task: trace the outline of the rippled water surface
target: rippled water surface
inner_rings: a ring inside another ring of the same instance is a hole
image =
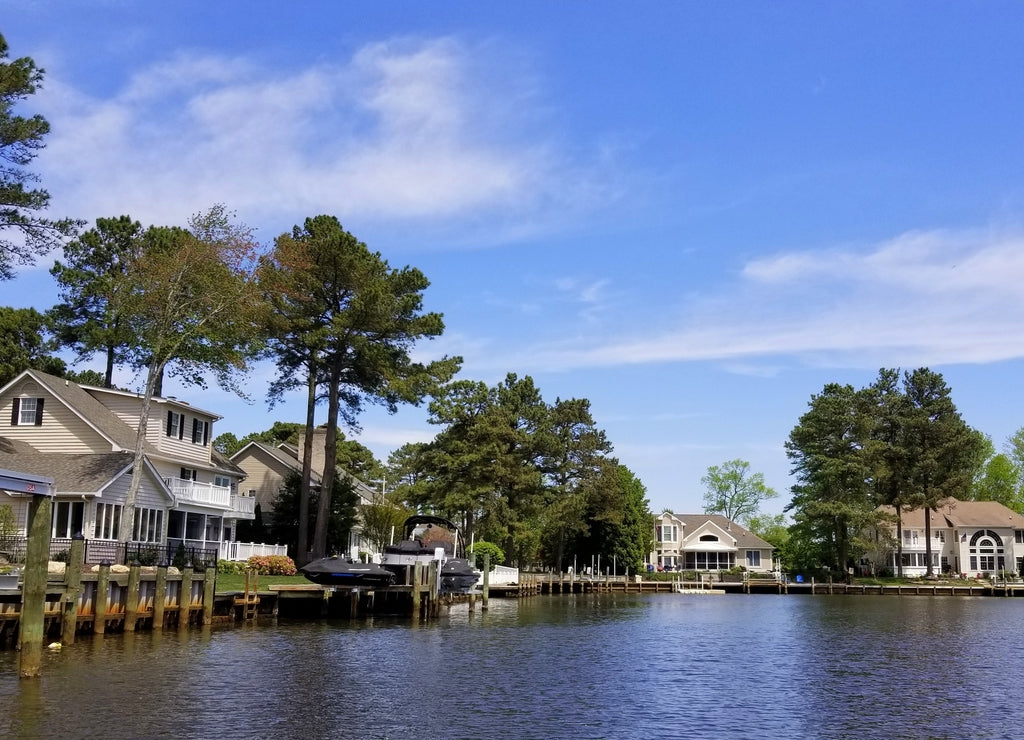
[[[402,620],[304,622],[218,628],[204,632],[120,635],[83,639],[59,652],[47,653],[41,680],[19,681],[14,651],[0,652],[0,737],[147,738],[1000,738],[1024,737],[1024,599],[908,596],[620,595],[538,597],[521,601],[491,600],[489,611],[469,613],[463,604],[430,624],[414,627]]]

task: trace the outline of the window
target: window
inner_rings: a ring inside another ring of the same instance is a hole
[[[166,431],[166,436],[172,438],[183,439],[184,418],[182,414],[170,410],[167,412]]]
[[[161,537],[162,521],[163,511],[158,509],[142,508],[137,508],[135,512],[133,531],[133,540],[139,542],[161,542]]]
[[[13,398],[11,426],[42,426],[42,420],[44,399],[40,398]]]
[[[231,486],[231,479],[225,476],[218,476],[214,476],[214,485],[219,487],[230,488]]]
[[[70,538],[83,532],[84,501],[58,501],[54,503],[52,536],[56,538]]]
[[[761,552],[748,550],[746,553],[746,563],[748,567],[760,567],[761,563]]]
[[[942,530],[935,532],[934,538],[941,543],[945,543],[945,534]]]
[[[703,535],[699,537],[699,541],[704,542],[718,542],[719,540],[718,536],[714,535]]]
[[[113,504],[98,503],[96,507],[96,516],[94,537],[98,539],[117,539],[121,516],[122,506]]]
[[[735,566],[735,553],[729,552],[687,552],[685,555],[685,562],[684,569],[689,570],[726,570]]]
[[[1024,530],[1015,530],[1015,544],[1024,544]]]
[[[182,467],[180,470],[180,479],[187,481],[195,481],[197,478],[197,470]]]
[[[678,540],[678,529],[677,525],[663,525],[658,528],[659,532],[658,537],[658,541],[665,542],[672,542]]]
[[[206,445],[208,441],[209,431],[209,423],[206,421],[197,419],[193,419],[192,438],[192,442],[195,444]]]

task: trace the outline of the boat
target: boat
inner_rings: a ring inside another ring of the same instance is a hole
[[[440,562],[440,591],[448,593],[466,593],[478,582],[480,574],[465,557],[464,544],[458,526],[446,518],[429,515],[413,515],[406,520],[403,526],[404,534],[403,539],[384,548],[382,565],[399,576],[400,580],[404,580],[407,567],[413,566],[418,562],[426,564],[435,561]]]
[[[392,571],[373,563],[364,563],[335,555],[316,560],[300,568],[300,572],[310,581],[322,585],[357,587],[370,586],[389,586],[394,583],[395,575]]]

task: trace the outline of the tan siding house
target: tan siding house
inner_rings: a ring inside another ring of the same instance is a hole
[[[137,394],[85,386],[33,370],[26,370],[0,390],[0,468],[52,477],[55,485],[52,537],[66,539],[80,532],[89,540],[116,542],[130,481],[142,399]],[[142,485],[135,501],[131,542],[173,548],[179,543],[206,551],[214,551],[233,537],[237,520],[253,518],[252,504],[237,497],[237,485],[245,473],[211,448],[212,426],[220,417],[173,399],[154,399],[145,453]],[[24,501],[0,490],[0,505],[10,503],[21,528],[25,523]],[[170,411],[185,431],[169,441],[164,420]]]

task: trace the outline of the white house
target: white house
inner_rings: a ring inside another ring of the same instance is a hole
[[[713,514],[695,514],[679,515],[665,510],[655,521],[655,535],[656,551],[650,555],[649,563],[663,570],[688,570],[705,571],[726,570],[739,566],[754,572],[769,572],[773,570],[772,545],[738,524],[721,515]]]
[[[1018,574],[1024,573],[1024,517],[1000,503],[989,501],[962,501],[950,498],[930,514],[932,573],[952,573],[975,577],[1012,572]],[[902,553],[892,544],[896,537],[895,508],[880,507],[895,520],[883,538],[879,538],[880,545],[872,561],[876,568],[886,567],[897,572],[897,557],[901,557],[904,576],[924,576],[927,572],[927,542],[925,538],[925,510],[902,511]]]
[[[91,559],[112,558],[131,476],[134,451],[143,399],[140,394],[82,385],[35,370],[26,370],[0,389],[0,467],[53,477],[55,489],[52,536],[59,541],[81,532],[90,542]],[[212,448],[213,424],[222,417],[173,398],[153,398],[145,443],[145,467],[134,513],[131,542],[174,550],[179,543],[202,550],[218,550],[223,542],[232,540],[238,520],[253,518],[253,500],[237,494],[244,472]],[[11,504],[18,528],[24,533],[27,516],[27,500],[0,492],[0,504]]]

